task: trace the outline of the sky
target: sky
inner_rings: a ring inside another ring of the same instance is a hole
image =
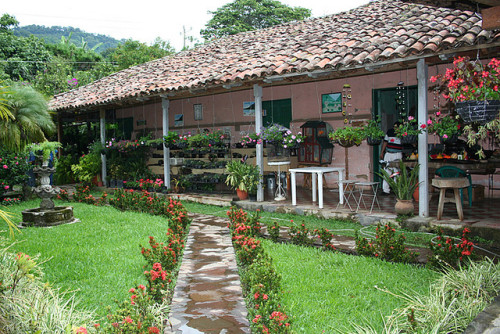
[[[21,26],[33,24],[47,26],[71,26],[87,32],[107,35],[117,39],[132,39],[151,45],[157,37],[169,42],[178,52],[183,46],[183,29],[187,30],[186,35],[195,37],[202,41],[199,32],[211,18],[209,11],[214,11],[233,0],[158,0],[132,1],[89,0],[83,1],[39,0],[3,1],[0,11],[0,15],[7,13],[15,17]],[[281,0],[281,2],[293,7],[299,6],[311,9],[313,18],[345,11],[366,4],[370,0]]]

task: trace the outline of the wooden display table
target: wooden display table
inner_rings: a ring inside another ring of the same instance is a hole
[[[459,189],[470,186],[468,178],[464,177],[462,178],[436,178],[432,179],[432,186],[440,189],[438,209],[437,215],[437,219],[440,220],[442,216],[444,205],[444,203],[455,203],[456,205],[458,216],[461,221],[464,219],[462,204],[461,197],[460,199]],[[446,190],[452,189],[454,193],[454,197],[450,198],[446,197]]]

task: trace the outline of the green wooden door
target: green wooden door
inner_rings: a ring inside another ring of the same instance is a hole
[[[291,103],[291,99],[283,99],[281,100],[267,101],[263,101],[262,106],[263,114],[265,110],[265,116],[263,116],[263,126],[266,127],[276,123],[289,128],[292,117]]]

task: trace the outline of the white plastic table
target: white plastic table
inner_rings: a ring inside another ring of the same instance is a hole
[[[345,168],[337,167],[306,167],[300,168],[289,169],[291,176],[292,204],[292,205],[296,205],[296,173],[308,173],[312,174],[312,198],[313,202],[316,202],[316,194],[318,194],[318,204],[319,208],[323,209],[323,174],[331,172],[338,172],[338,181],[344,181],[344,176]],[[344,198],[343,187],[339,187],[339,203],[342,204],[344,203]]]

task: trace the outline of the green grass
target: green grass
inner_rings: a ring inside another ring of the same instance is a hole
[[[288,313],[293,317],[293,329],[299,333],[341,333],[347,331],[354,331],[351,324],[365,325],[369,324],[380,332],[383,327],[383,317],[391,314],[394,309],[403,305],[402,301],[376,288],[387,288],[394,292],[409,292],[413,290],[419,293],[426,293],[430,284],[439,274],[424,268],[411,265],[390,263],[373,258],[346,255],[341,253],[325,252],[318,249],[302,247],[288,244],[275,244],[269,241],[263,241],[263,245],[274,261],[277,271],[282,275],[284,295],[282,300]]]
[[[142,268],[145,262],[140,252],[139,244],[147,245],[149,235],[161,239],[167,231],[168,223],[166,219],[141,213],[119,211],[111,207],[99,207],[78,203],[70,203],[74,208],[74,215],[82,222],[47,228],[23,228],[21,234],[16,233],[16,243],[11,249],[16,252],[22,251],[32,256],[40,254],[40,259],[47,261],[41,265],[45,273],[45,280],[64,290],[76,290],[77,299],[81,299],[80,307],[96,310],[99,316],[106,315],[105,306],[115,306],[114,299],[121,301],[129,298],[128,290],[136,284],[146,284]],[[5,209],[17,215],[13,221],[17,223],[21,221],[21,210],[37,207],[40,200],[32,200]],[[0,222],[0,229],[5,230],[4,222]],[[62,201],[55,204],[60,206]]]
[[[349,220],[335,219],[325,219],[314,216],[304,216],[292,214],[287,214],[268,212],[261,212],[261,223],[266,224],[271,224],[277,222],[282,226],[300,226],[302,223],[311,230],[323,228],[329,229],[336,235],[341,235],[354,237],[355,231],[359,231],[363,226],[357,222]],[[207,214],[222,217],[227,217],[226,212],[231,208],[227,207],[220,207],[184,201],[183,204],[189,212],[193,212]],[[420,247],[428,247],[430,241],[434,234],[421,233],[402,230],[397,233],[404,233],[407,238],[407,244]],[[375,236],[375,230],[376,226],[370,226],[362,230]]]

